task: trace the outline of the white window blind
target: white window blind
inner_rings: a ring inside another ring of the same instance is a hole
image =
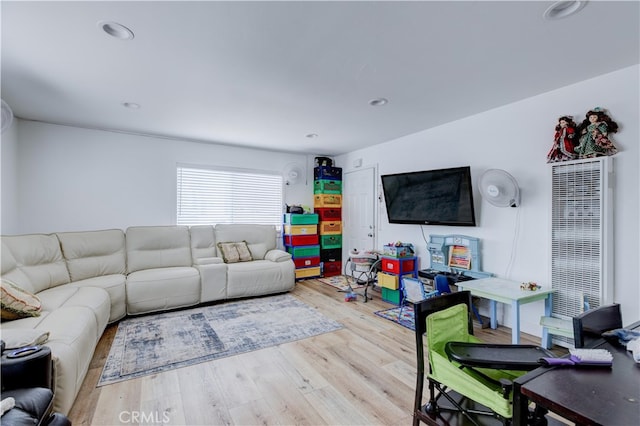
[[[283,203],[283,179],[281,175],[257,171],[241,171],[187,166],[179,165],[177,169],[177,225],[208,225],[238,223],[265,224],[280,227],[282,223]]]

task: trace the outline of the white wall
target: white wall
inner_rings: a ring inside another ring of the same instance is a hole
[[[589,109],[599,106],[607,109],[621,129],[611,137],[621,151],[614,159],[615,174],[614,230],[615,248],[615,301],[621,302],[625,323],[640,318],[640,297],[637,261],[640,257],[639,242],[639,169],[640,159],[638,118],[639,114],[639,66],[625,69],[457,121],[382,144],[337,157],[335,162],[348,172],[357,159],[362,159],[363,166],[378,165],[380,175],[401,172],[470,165],[474,184],[487,168],[505,169],[516,178],[521,188],[522,206],[516,209],[495,207],[482,200],[476,188],[474,192],[478,226],[473,228],[432,226],[406,225],[388,224],[384,204],[379,204],[378,214],[379,222],[378,245],[399,240],[416,244],[423,269],[429,266],[425,242],[422,235],[459,233],[481,238],[483,270],[518,281],[533,281],[549,286],[550,267],[550,168],[546,161],[546,155],[552,144],[555,124],[561,115],[573,115],[576,122],[580,123]],[[541,303],[523,306],[522,330],[540,336],[539,318],[543,310]],[[499,313],[506,324],[510,324],[510,308]],[[509,263],[513,252],[514,256],[511,269]]]
[[[5,230],[13,231],[18,221],[17,210],[18,196],[16,184],[17,180],[17,160],[18,156],[17,152],[18,140],[18,119],[14,119],[12,124],[0,138],[1,175],[0,173],[1,185],[0,191],[2,195],[0,213],[0,230],[3,234]]]
[[[5,234],[86,230],[112,228],[124,229],[129,226],[142,225],[165,225],[176,224],[176,165],[180,163],[266,170],[281,172],[287,164],[293,162],[305,165],[309,159],[305,155],[289,154],[131,135],[47,124],[23,120],[19,123],[18,164],[17,180],[19,221],[2,230]],[[285,187],[285,202],[311,204],[313,183],[310,178],[306,184]]]

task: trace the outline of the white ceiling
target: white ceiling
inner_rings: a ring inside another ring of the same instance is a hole
[[[551,22],[541,17],[552,1],[354,2],[193,2],[179,1],[105,2],[1,1],[2,26],[1,79],[2,97],[20,118],[83,127],[303,153],[338,154],[387,141],[639,63],[640,3],[590,1],[577,15]],[[96,24],[103,20],[119,22],[136,33],[132,42],[109,38]],[[370,99],[388,97],[388,105],[377,107],[369,106]],[[139,103],[141,108],[133,111],[122,106],[124,102]]]

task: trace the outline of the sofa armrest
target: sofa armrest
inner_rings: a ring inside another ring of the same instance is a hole
[[[267,260],[275,262],[284,262],[292,259],[292,255],[290,253],[277,249],[273,249],[268,251],[265,255],[265,260]]]
[[[218,257],[209,257],[205,258],[198,258],[194,259],[194,265],[200,265],[219,264],[223,264],[224,262],[222,258]]]

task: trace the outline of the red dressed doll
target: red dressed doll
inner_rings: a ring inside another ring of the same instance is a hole
[[[554,143],[551,149],[547,155],[547,163],[566,161],[578,158],[575,152],[575,142],[574,142],[577,126],[572,117],[570,116],[563,116],[558,119],[558,123],[555,128]]]

